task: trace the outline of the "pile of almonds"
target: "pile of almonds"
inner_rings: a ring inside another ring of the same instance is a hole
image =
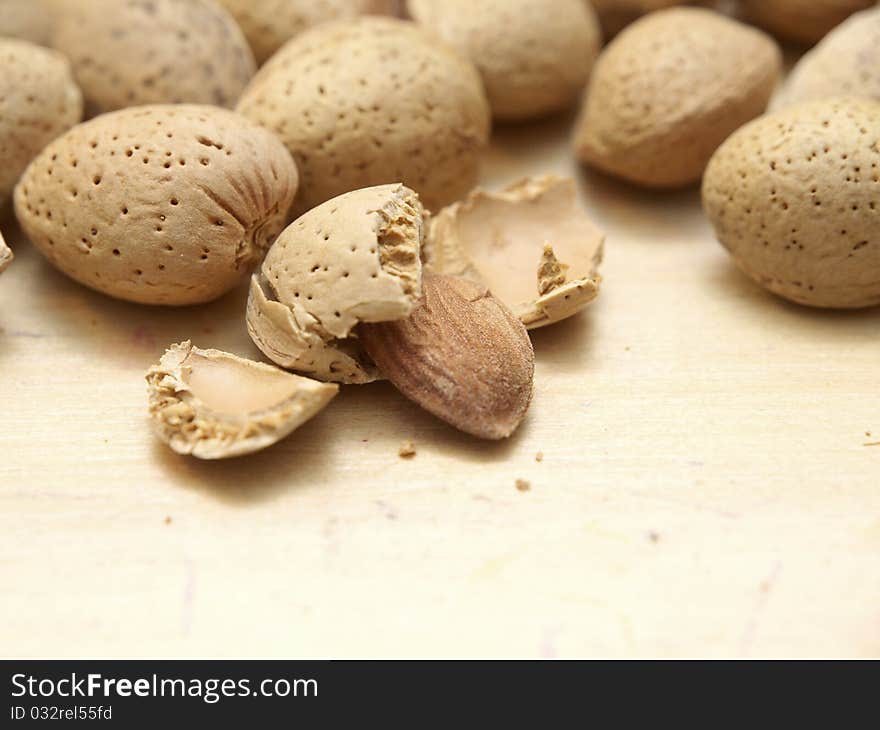
[[[661,0],[332,0],[0,0],[0,204],[11,202],[21,228],[36,248],[67,276],[106,295],[146,305],[178,306],[213,301],[251,276],[243,324],[273,366],[184,342],[172,345],[147,374],[150,415],[158,436],[177,452],[211,460],[253,452],[279,441],[326,406],[343,387],[386,378],[413,402],[460,430],[486,440],[508,438],[524,420],[533,394],[534,354],[528,331],[567,319],[597,298],[605,237],[578,207],[575,181],[548,175],[517,181],[498,191],[476,187],[492,123],[523,123],[580,106],[573,132],[573,154],[583,163],[635,186],[661,190],[702,184],[702,205],[718,237],[742,271],[768,290],[805,306],[851,308],[880,305],[880,10],[872,0],[778,0],[726,3]],[[804,55],[780,90],[783,53],[771,35],[816,47]],[[13,260],[0,235],[0,272]]]

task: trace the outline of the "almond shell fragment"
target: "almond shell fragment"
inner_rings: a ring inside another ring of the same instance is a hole
[[[424,213],[417,194],[401,184],[391,184],[357,190],[338,196],[304,214],[282,232],[266,257],[259,273],[253,276],[247,310],[248,332],[261,351],[280,366],[323,380],[347,383],[365,383],[379,378],[378,371],[362,349],[354,331],[358,323],[394,320],[408,316],[421,296],[421,252]]]
[[[485,285],[530,329],[552,324],[572,315],[598,297],[601,278],[597,271],[603,255],[604,236],[577,205],[574,180],[548,175],[519,181],[498,192],[476,189],[463,201],[446,207],[432,218],[424,256],[427,270],[471,279]]]
[[[12,261],[14,257],[12,252],[6,244],[1,233],[0,234],[0,272],[6,269]]]
[[[274,367],[214,349],[201,350],[187,341],[170,346],[157,365],[150,368],[146,376],[149,393],[149,414],[158,437],[178,453],[205,459],[227,458],[255,452],[276,443],[318,413],[338,393],[338,386],[294,375]]]

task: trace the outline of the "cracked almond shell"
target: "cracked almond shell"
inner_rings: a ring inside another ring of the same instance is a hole
[[[604,237],[577,204],[574,180],[552,176],[520,180],[497,193],[476,188],[464,201],[446,207],[431,219],[424,257],[428,270],[467,278],[484,284],[530,329],[552,324],[573,314],[597,298],[601,280],[597,270],[603,256]]]
[[[853,15],[830,32],[817,46],[802,57],[792,70],[777,101],[776,107],[808,101],[849,95],[870,97],[880,101],[880,7]]]
[[[6,244],[1,233],[0,234],[0,272],[6,269],[11,263],[14,257],[12,252]]]
[[[289,154],[273,134],[233,112],[215,107],[191,105],[157,105],[131,108],[103,115],[77,126],[53,142],[31,163],[15,190],[15,211],[23,229],[38,249],[58,268],[79,282],[114,297],[147,304],[182,305],[211,301],[236,286],[258,261],[285,223],[297,186],[297,171]]]
[[[360,323],[393,320],[408,316],[421,296],[421,248],[423,233],[423,210],[416,193],[402,185],[394,184],[353,191],[334,198],[302,215],[282,232],[266,256],[259,273],[252,277],[246,324],[251,337],[264,354],[279,365],[320,379],[349,383],[365,383],[380,377],[376,367],[363,351],[353,329]]]
[[[475,3],[471,0],[408,0],[407,8],[411,17],[428,31],[433,33],[472,61],[481,74],[494,119],[519,120],[538,117],[562,110],[574,104],[586,83],[599,49],[600,33],[595,14],[585,0],[485,0]]]
[[[344,192],[398,181],[418,192],[425,206],[434,210],[461,197],[476,183],[481,154],[488,142],[490,111],[478,72],[469,61],[414,24],[391,18],[365,17],[322,24],[292,39],[260,70],[241,97],[237,110],[278,134],[293,155],[302,176],[301,191],[294,206],[300,213]]]
[[[707,9],[681,7],[651,13],[631,24],[608,45],[596,63],[575,132],[575,149],[580,160],[607,173],[637,184],[654,188],[675,188],[698,182],[711,155],[724,139],[741,125],[764,112],[781,71],[781,53],[776,43],[767,34]]]
[[[5,202],[30,161],[53,139],[81,120],[83,105],[82,96],[75,83],[67,60],[57,52],[20,40],[0,38],[0,58],[3,66],[0,75],[0,205]]]
[[[232,107],[255,71],[255,61],[245,38],[232,17],[212,0],[65,0],[54,5],[57,16],[52,39],[52,45],[69,58],[77,81],[84,94],[89,115],[137,105],[164,103],[193,103]]]
[[[365,14],[394,15],[398,9],[398,0],[314,0],[219,0],[236,20],[246,36],[258,63],[262,64],[287,41],[313,26],[329,21],[354,18]]]
[[[409,316],[395,321],[361,324],[359,332],[366,350],[385,376],[406,396],[439,418],[467,433],[481,438],[498,439],[509,437],[517,428],[527,412],[533,392],[534,356],[532,345],[524,326],[506,306],[491,294],[485,286],[462,278],[426,273],[423,282],[424,296]]]
[[[338,392],[338,386],[300,377],[271,366],[213,349],[201,350],[188,341],[170,346],[157,365],[150,368],[146,376],[149,394],[149,414],[158,437],[176,452],[205,459],[215,459],[238,456],[258,451],[279,441],[323,409]]]
[[[763,27],[775,35],[790,41],[809,44],[817,42],[835,27],[853,13],[872,7],[876,4],[876,0],[741,0],[743,14],[747,20]]]
[[[880,305],[880,101],[855,97],[804,103],[769,114],[740,129],[722,145],[709,163],[703,183],[703,205],[720,242],[726,247],[741,270],[766,289],[795,302],[816,307],[853,308]]]

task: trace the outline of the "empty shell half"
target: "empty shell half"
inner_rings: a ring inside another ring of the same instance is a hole
[[[551,324],[570,316],[597,298],[601,279],[596,270],[603,256],[604,236],[577,205],[574,180],[552,176],[520,180],[497,193],[475,188],[464,201],[447,206],[432,219],[423,257],[428,268],[439,273],[461,276],[484,284],[531,329]]]
[[[319,412],[338,393],[338,386],[294,375],[269,365],[241,358],[232,354],[213,349],[201,350],[187,341],[170,346],[157,365],[152,366],[146,376],[149,393],[149,413],[158,437],[178,453],[206,459],[226,458],[254,452],[276,443]]]
[[[423,209],[416,193],[399,183],[355,190],[330,200],[308,211],[284,230],[270,249],[259,273],[253,275],[247,311],[247,328],[256,345],[277,364],[323,380],[347,383],[364,383],[380,378],[377,368],[363,350],[353,330],[359,323],[391,321],[407,317],[421,298],[421,249],[423,233]]]
[[[13,259],[13,253],[6,245],[1,232],[0,235],[0,272],[7,268]]]

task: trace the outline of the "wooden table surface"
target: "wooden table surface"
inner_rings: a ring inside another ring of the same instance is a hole
[[[144,373],[170,343],[184,339],[258,358],[244,327],[245,288],[207,307],[156,309],[117,302],[83,288],[53,270],[6,220],[4,230],[18,258],[0,278],[0,535],[0,645],[3,656],[31,656],[466,657],[880,655],[880,310],[837,314],[794,306],[766,294],[738,273],[714,238],[700,210],[698,191],[650,195],[575,168],[568,153],[569,118],[498,131],[484,169],[487,185],[499,185],[530,171],[577,175],[585,204],[607,234],[604,289],[596,303],[578,317],[533,334],[537,360],[534,404],[521,430],[505,444],[483,443],[460,434],[415,407],[386,383],[346,387],[328,409],[281,444],[252,457],[211,464],[175,455],[153,439],[146,417]],[[402,440],[413,439],[418,456],[404,461],[396,453]],[[529,480],[531,491],[517,491],[516,479]]]

